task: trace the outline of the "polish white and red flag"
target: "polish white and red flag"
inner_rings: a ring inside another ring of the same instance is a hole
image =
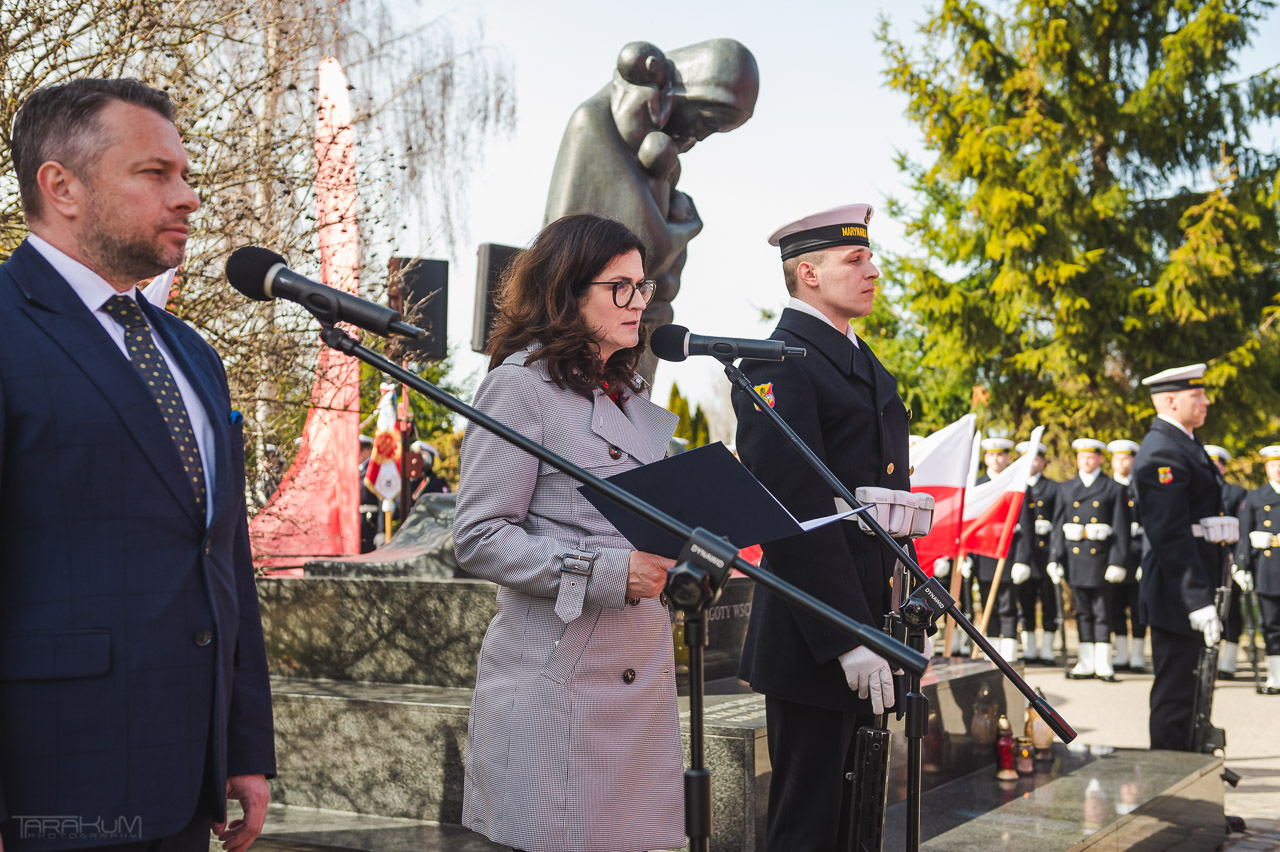
[[[972,447],[975,442],[976,415],[971,413],[923,439],[909,450],[911,492],[931,494],[936,502],[930,534],[915,540],[918,563],[930,575],[934,561],[941,557],[955,557],[958,552]]]
[[[1036,454],[1030,451],[1024,454],[993,478],[969,489],[965,499],[961,545],[965,551],[999,559],[1006,558],[1013,532],[1016,527]],[[1032,432],[1030,443],[1034,447],[1040,442],[1044,427],[1038,427]]]

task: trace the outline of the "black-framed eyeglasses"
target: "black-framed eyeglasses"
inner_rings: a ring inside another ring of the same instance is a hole
[[[646,280],[634,283],[626,281],[612,282],[589,282],[589,286],[608,286],[612,288],[612,296],[615,306],[622,308],[628,307],[638,292],[645,305],[649,303],[656,289],[656,280]]]

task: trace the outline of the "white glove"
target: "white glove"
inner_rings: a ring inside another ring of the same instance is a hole
[[[882,714],[886,708],[893,706],[895,699],[890,668],[887,662],[864,645],[840,655],[839,660],[844,671],[850,689],[856,691],[859,697],[865,699],[870,697],[874,714]]]
[[[1237,565],[1233,565],[1232,570],[1232,576],[1237,585],[1245,592],[1252,592],[1254,589],[1254,576]]]
[[[1085,538],[1091,541],[1105,541],[1110,538],[1113,533],[1113,529],[1109,524],[1097,523],[1092,523],[1084,525],[1084,532]]]
[[[1010,570],[1010,579],[1014,585],[1021,585],[1029,579],[1031,574],[1031,569],[1029,565],[1024,563],[1015,563]]]
[[[1272,539],[1272,535],[1265,531],[1251,531],[1249,534],[1249,539],[1252,547],[1256,549],[1265,549],[1269,547]]]
[[[933,570],[935,578],[944,579],[950,574],[952,560],[948,557],[942,557],[935,560],[933,564]]]
[[[1063,574],[1061,566],[1056,562],[1050,562],[1046,567],[1046,571],[1053,584],[1058,585],[1060,584],[1063,578]]]
[[[1052,523],[1050,520],[1042,519],[1035,520],[1035,533],[1039,536],[1049,535],[1052,531]]]
[[[962,578],[967,580],[971,578],[973,565],[973,561],[971,557],[966,556],[960,563],[960,569]]]
[[[1144,531],[1142,526],[1137,522],[1135,521],[1130,523],[1130,535],[1135,538],[1143,535]]]
[[[1135,576],[1135,580],[1141,581],[1143,573],[1141,566],[1136,569]]]
[[[1085,534],[1085,526],[1077,523],[1063,523],[1062,527],[1064,538],[1069,541],[1079,541],[1083,539]]]
[[[1211,543],[1218,543],[1233,544],[1239,540],[1239,523],[1238,518],[1231,516],[1213,516],[1199,519],[1204,534],[1204,538]]]
[[[1206,606],[1189,613],[1188,618],[1192,628],[1203,633],[1206,647],[1211,649],[1216,647],[1221,639],[1222,625],[1218,617],[1216,610],[1213,606]]]
[[[1104,579],[1107,583],[1116,584],[1123,582],[1127,574],[1126,569],[1121,566],[1115,565],[1109,565],[1106,570],[1104,575]]]

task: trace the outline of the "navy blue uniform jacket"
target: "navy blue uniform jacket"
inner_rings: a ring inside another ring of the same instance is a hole
[[[181,830],[201,808],[212,818],[223,818],[228,774],[274,774],[274,743],[267,670],[248,536],[244,492],[242,428],[232,414],[225,374],[215,351],[181,321],[140,299],[140,306],[201,398],[214,432],[215,478],[208,486],[213,521],[206,525],[158,407],[132,365],[62,277],[26,242],[0,268],[0,828],[6,852],[80,847],[165,836]],[[68,816],[139,833],[119,839],[22,839],[22,816]]]
[[[787,308],[771,337],[807,350],[807,357],[775,362],[743,361],[742,368],[755,386],[770,386],[775,409],[851,492],[864,485],[909,490],[908,416],[897,392],[897,383],[862,342],[863,357],[843,334],[815,317]],[[829,709],[871,714],[871,704],[850,690],[837,657],[858,645],[854,638],[786,602],[757,585],[739,673],[756,691],[782,699]],[[894,561],[875,538],[863,532],[856,522],[841,521],[807,533],[763,545],[763,567],[862,623],[881,628],[890,605],[890,578]],[[738,419],[737,446],[741,461],[801,521],[834,513],[834,492],[753,406],[760,400],[735,391],[734,402]]]
[[[1188,613],[1213,604],[1215,589],[1222,583],[1222,547],[1193,536],[1192,528],[1201,518],[1222,515],[1222,477],[1197,440],[1166,421],[1156,418],[1135,459],[1133,481],[1143,522],[1145,540],[1140,587],[1140,611],[1143,622],[1187,637],[1199,634],[1189,624]]]

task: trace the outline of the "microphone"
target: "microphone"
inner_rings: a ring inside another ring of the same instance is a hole
[[[414,339],[424,339],[427,331],[404,322],[399,312],[309,279],[289,269],[281,255],[261,247],[247,246],[234,251],[226,263],[226,276],[230,284],[245,296],[258,301],[266,301],[281,298],[300,304],[323,322],[333,324],[345,322],[384,337],[397,334]]]
[[[758,340],[715,337],[692,334],[687,328],[677,325],[664,325],[654,330],[649,341],[651,351],[657,358],[678,363],[693,355],[709,355],[723,361],[731,361],[739,358],[758,360],[781,361],[788,357],[802,357],[807,354],[804,348],[790,347],[778,340]]]

